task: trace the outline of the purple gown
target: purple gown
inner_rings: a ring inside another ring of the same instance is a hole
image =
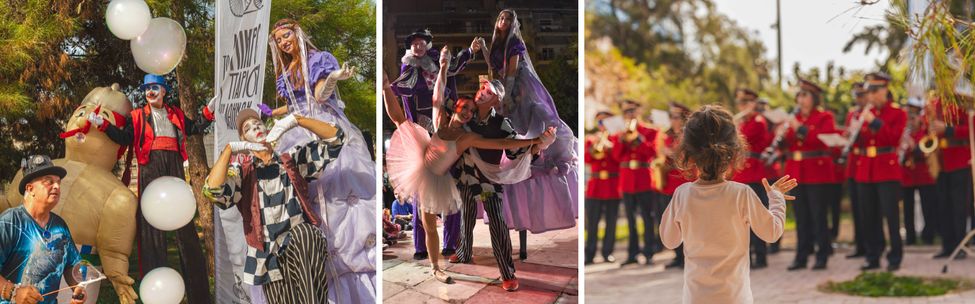
[[[309,197],[325,206],[318,211],[324,220],[321,226],[326,234],[330,252],[330,264],[338,277],[330,280],[328,289],[330,301],[353,302],[375,302],[376,232],[374,228],[376,217],[375,166],[365,142],[359,129],[352,124],[344,114],[345,107],[336,90],[326,101],[314,102],[309,106],[303,86],[296,87],[285,82],[288,74],[284,73],[276,79],[277,95],[287,100],[294,98],[289,104],[289,112],[303,115],[337,125],[346,133],[347,141],[337,159],[331,163],[319,179],[309,184]],[[314,84],[327,78],[330,73],[341,68],[334,55],[324,51],[309,51],[307,65],[309,86],[314,90]],[[313,134],[299,127],[287,131],[279,140],[275,150],[280,153],[294,146],[312,140]],[[289,95],[288,86],[293,90]]]
[[[574,227],[576,223],[575,219],[578,213],[578,190],[577,156],[576,152],[577,140],[568,125],[559,118],[553,99],[534,71],[524,43],[516,37],[511,37],[505,50],[497,49],[491,51],[491,65],[495,75],[501,75],[506,63],[511,56],[519,55],[518,67],[515,71],[513,83],[506,82],[506,96],[503,102],[505,110],[504,115],[510,119],[516,132],[524,138],[533,138],[539,136],[550,126],[557,128],[556,141],[540,154],[542,155],[532,163],[532,176],[528,180],[515,184],[505,185],[504,212],[510,228],[520,230],[528,230],[535,233]]]

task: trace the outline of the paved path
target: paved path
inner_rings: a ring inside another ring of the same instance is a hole
[[[503,303],[507,304],[526,303],[578,303],[578,230],[573,228],[539,234],[528,234],[528,260],[518,261],[518,232],[511,231],[516,272],[521,288],[515,292],[506,292],[500,286],[500,276],[491,250],[488,226],[479,221],[474,231],[474,264],[453,264],[444,261],[440,263],[455,280],[455,284],[444,284],[435,280],[431,275],[429,260],[413,261],[412,239],[408,237],[383,252],[383,301],[387,303]]]
[[[818,287],[828,281],[840,281],[852,279],[858,274],[862,259],[844,259],[851,250],[839,247],[829,261],[828,269],[824,271],[786,271],[794,256],[793,246],[794,232],[788,230],[785,241],[786,249],[769,257],[769,267],[751,272],[751,283],[755,303],[970,303],[975,304],[975,290],[934,297],[906,298],[879,298],[857,297],[820,291]],[[664,265],[674,257],[672,251],[666,251],[654,256],[654,265],[629,265],[622,269],[617,263],[599,263],[585,267],[585,298],[587,303],[680,303],[683,283],[683,274],[681,269],[664,270]],[[948,274],[941,274],[943,260],[935,260],[930,257],[938,250],[933,246],[906,246],[901,270],[896,273],[902,275],[916,275],[930,277],[964,277],[975,282],[975,258],[952,262]],[[625,259],[625,246],[617,246],[615,255],[619,261]],[[886,267],[886,260],[881,265]]]

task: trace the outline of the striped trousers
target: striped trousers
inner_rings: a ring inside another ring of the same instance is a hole
[[[267,303],[280,303],[323,304],[327,303],[327,266],[328,250],[325,237],[321,230],[308,223],[301,223],[291,229],[290,234],[290,240],[278,260],[283,279],[267,283],[263,286],[267,299]]]
[[[502,279],[506,280],[514,278],[515,269],[512,257],[512,245],[507,224],[502,214],[502,198],[498,195],[494,195],[481,203],[488,216],[493,254],[496,259]],[[472,261],[473,249],[473,231],[476,220],[476,211],[477,195],[467,186],[461,186],[462,205],[461,210],[462,215],[460,245],[456,252],[460,261],[467,262]]]

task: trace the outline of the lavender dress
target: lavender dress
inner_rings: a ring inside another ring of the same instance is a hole
[[[499,48],[492,50],[490,56],[495,75],[501,75],[509,58],[516,55],[520,56],[513,82],[505,81],[506,96],[503,102],[505,108],[504,115],[510,119],[516,132],[524,138],[533,138],[539,136],[550,126],[555,127],[557,131],[555,142],[542,152],[542,156],[532,162],[532,177],[517,184],[505,185],[504,212],[510,228],[538,233],[547,231],[575,227],[578,208],[577,186],[578,182],[576,145],[577,141],[570,128],[559,117],[552,98],[536,74],[527,55],[526,45],[516,37],[510,37],[504,50]]]
[[[276,79],[277,95],[288,99],[293,98],[288,111],[337,125],[346,133],[347,142],[336,160],[331,163],[319,179],[309,184],[309,197],[327,207],[319,210],[324,222],[321,227],[325,232],[329,248],[330,265],[336,271],[329,276],[338,276],[329,282],[329,300],[347,303],[370,302],[375,301],[376,232],[374,228],[376,219],[375,166],[359,129],[352,124],[344,114],[344,104],[336,93],[321,102],[307,102],[303,86],[296,86],[286,83],[287,74],[283,74]],[[320,80],[326,79],[331,72],[341,68],[334,56],[324,51],[310,51],[308,55],[308,81],[312,88]],[[281,136],[275,150],[280,153],[296,145],[306,143],[313,139],[313,134],[302,128],[293,128]],[[288,86],[294,90],[289,95]]]

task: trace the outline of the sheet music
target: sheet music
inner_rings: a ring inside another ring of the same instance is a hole
[[[784,108],[780,107],[772,110],[768,110],[763,113],[763,116],[768,119],[771,123],[778,124],[784,122],[789,116],[789,114]]]
[[[669,112],[663,110],[655,109],[651,109],[651,117],[652,123],[656,126],[661,130],[669,129],[671,125]]]
[[[816,137],[828,147],[842,147],[846,146],[849,142],[847,138],[839,134],[820,134]]]
[[[613,116],[602,120],[603,125],[610,134],[614,134],[625,130],[625,123],[622,116]]]

